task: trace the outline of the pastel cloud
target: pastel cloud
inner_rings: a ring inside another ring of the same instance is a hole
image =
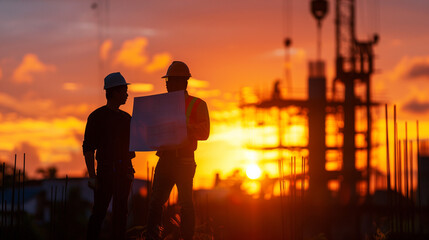
[[[170,64],[172,57],[167,53],[160,53],[162,54],[157,54],[153,57],[152,62],[148,64],[145,68],[145,71],[149,73],[154,72],[159,70],[163,70]]]
[[[145,53],[145,49],[148,43],[147,39],[143,37],[137,37],[137,38],[130,40],[128,40],[123,43],[121,48],[118,53],[114,62],[115,64],[122,65],[126,67],[134,68],[141,67],[148,61],[148,58]]]
[[[31,98],[17,99],[7,94],[0,92],[0,109],[6,109],[7,111],[2,112],[9,112],[16,113],[21,116],[47,117],[60,116],[83,116],[87,114],[89,110],[90,106],[86,104],[73,104],[61,106],[57,106],[53,100],[49,99],[35,99]]]
[[[39,60],[38,56],[34,54],[29,53],[24,56],[22,61],[18,67],[14,70],[13,74],[13,78],[15,82],[22,83],[29,83],[33,82],[34,78],[34,74],[50,72],[55,71],[55,66],[50,64],[46,64]]]
[[[212,90],[199,90],[195,91],[195,95],[204,99],[204,98],[208,98],[217,97],[221,95],[221,93],[219,89],[214,89]]]
[[[53,101],[51,100],[45,100],[41,99],[37,100],[31,99],[33,100],[19,100],[8,95],[3,93],[0,93],[0,107],[4,107],[12,111],[23,114],[30,115],[39,115],[53,108]]]
[[[191,77],[188,81],[188,87],[193,88],[205,88],[209,86],[209,82],[208,81],[200,80],[196,79]]]
[[[128,88],[130,92],[138,93],[142,93],[149,92],[153,91],[154,87],[153,84],[141,83],[134,83],[130,85],[129,84]]]
[[[404,104],[402,108],[404,110],[413,113],[424,113],[429,112],[429,101],[420,101],[416,99],[412,99]]]
[[[406,57],[402,58],[400,62],[396,66],[393,71],[387,76],[391,79],[396,80],[401,79],[414,80],[429,79],[429,55],[424,57],[412,57],[414,58]]]
[[[100,47],[99,51],[100,57],[100,59],[105,60],[107,60],[109,56],[109,54],[113,46],[113,44],[112,40],[108,39],[109,40],[105,40]]]
[[[272,57],[284,57],[288,51],[289,54],[297,60],[305,60],[307,56],[307,51],[301,48],[291,48],[288,50],[287,50],[284,48],[278,48],[268,53],[267,56]]]
[[[64,90],[70,91],[74,91],[78,89],[78,85],[76,83],[68,82],[67,83],[63,83],[62,87],[63,87]]]
[[[144,37],[137,37],[130,40],[125,41],[117,53],[115,58],[113,64],[117,65],[121,65],[130,68],[135,68],[140,69],[145,72],[150,73],[157,71],[166,69],[170,63],[172,58],[169,53],[158,53],[153,56],[151,61],[149,63],[150,56],[148,56],[146,52],[146,48],[148,44],[148,39]],[[105,42],[106,46],[103,48],[109,49],[109,52],[111,47],[109,42]]]
[[[73,161],[73,156],[81,152],[82,139],[76,136],[82,136],[86,122],[73,117],[67,117],[65,118],[56,118],[48,120],[41,120],[30,118],[25,118],[16,120],[2,120],[0,126],[0,135],[3,136],[0,140],[0,151],[12,153],[20,149],[24,151],[32,150],[32,156],[28,156],[32,160],[36,159],[42,163],[49,164]],[[31,149],[27,145],[29,139],[31,139]],[[81,164],[83,169],[85,164]]]

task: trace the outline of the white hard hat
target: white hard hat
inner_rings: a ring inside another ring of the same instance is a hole
[[[191,75],[188,67],[184,62],[178,61],[173,61],[171,65],[169,67],[165,76],[161,77],[164,78],[175,76],[187,77],[191,77]]]
[[[118,86],[124,85],[128,85],[131,83],[127,83],[125,79],[121,74],[120,72],[114,72],[116,73],[111,73],[104,78],[104,89],[112,88]]]

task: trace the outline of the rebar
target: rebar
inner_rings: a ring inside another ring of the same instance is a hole
[[[53,204],[53,187],[51,184],[51,191],[50,212],[50,226],[49,235],[49,239],[53,240],[54,239],[53,234],[53,217],[54,213]]]
[[[386,161],[387,179],[387,186],[388,194],[390,194],[391,187],[391,183],[390,166],[390,160],[389,145],[388,122],[388,111],[387,104],[385,104],[385,112],[386,130]]]
[[[22,208],[24,211],[25,207],[25,173],[26,159],[26,155],[24,152],[23,157],[23,170],[22,187]]]
[[[279,182],[280,198],[281,216],[281,228],[282,240],[283,240],[285,236],[284,229],[285,224],[284,215],[283,197],[283,181],[282,158],[281,155],[278,161],[279,175]]]
[[[396,109],[396,105],[394,105],[394,162],[393,160],[394,166],[394,194],[395,192],[394,197],[393,199],[395,208],[398,204],[398,182],[397,178],[398,174],[397,169],[398,147],[397,146],[398,142],[397,129],[397,122]],[[394,231],[395,231],[399,228],[398,219],[397,208],[394,212],[393,210],[394,216]]]
[[[6,210],[4,195],[5,185],[5,162],[3,162],[2,167],[2,201],[2,208],[1,225],[2,229],[6,226],[5,222],[6,220],[5,213],[6,213],[5,209]]]
[[[419,160],[420,158],[420,152],[419,133],[419,122],[420,121],[416,120],[416,135],[417,147],[417,167],[418,175],[417,173],[418,196],[418,200],[419,218],[419,222],[421,222],[422,218],[422,214],[421,195],[421,184],[420,179],[421,181],[420,170]],[[419,226],[419,233],[423,233],[423,224],[420,223]]]
[[[15,153],[15,158],[13,171],[12,188],[12,192],[11,209],[11,225],[13,228],[14,224],[14,210],[15,194],[15,186],[16,170],[16,162],[17,156]]]
[[[410,176],[410,187],[411,185],[410,192],[412,206],[411,217],[411,230],[413,234],[415,231],[415,226],[414,222],[415,218],[415,210],[414,193],[414,183],[413,179],[414,177],[413,170],[414,172],[413,162],[414,158],[413,157],[413,141],[410,140]]]
[[[19,233],[20,221],[20,215],[21,211],[20,204],[21,200],[20,202],[20,191],[21,187],[20,186],[20,182],[21,170],[18,170],[18,180],[17,184],[18,194],[17,199],[18,197],[17,202],[18,206],[17,211],[17,229]]]
[[[406,194],[406,198],[408,201],[409,197],[409,189],[408,182],[409,184],[408,177],[408,141],[407,126],[407,122],[405,122],[405,132],[404,149],[404,182]]]

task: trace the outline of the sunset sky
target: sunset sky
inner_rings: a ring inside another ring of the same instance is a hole
[[[212,186],[215,171],[225,177],[238,167],[243,167],[255,160],[255,156],[243,147],[247,137],[240,127],[239,95],[244,89],[269,97],[274,80],[280,78],[284,89],[285,63],[283,41],[286,36],[292,39],[291,57],[292,89],[287,98],[307,98],[307,62],[316,58],[316,23],[309,11],[310,0],[257,0],[211,1],[207,0],[159,1],[127,1],[5,0],[0,2],[0,148],[0,162],[13,163],[13,153],[27,154],[27,172],[34,177],[36,168],[56,165],[59,169],[59,176],[83,176],[85,167],[81,148],[86,119],[90,112],[104,104],[103,78],[107,73],[120,71],[131,84],[129,101],[121,108],[131,114],[134,97],[156,94],[165,92],[165,84],[161,78],[172,60],[181,60],[187,63],[193,76],[188,89],[191,94],[203,98],[208,104],[212,124],[210,140],[200,143],[196,154],[197,162],[196,187]],[[429,0],[361,0],[357,10],[357,34],[359,39],[368,40],[375,33],[380,34],[380,41],[375,47],[376,58],[375,62],[376,72],[372,79],[373,98],[379,102],[397,105],[400,125],[409,120],[411,130],[416,119],[421,121],[421,138],[428,138],[429,120],[429,14]],[[326,60],[328,87],[331,83],[334,71],[334,1],[330,1],[330,9],[322,28],[322,58]],[[155,166],[157,159],[154,152],[137,154],[137,158],[133,161],[138,177],[146,178],[146,165]],[[380,108],[379,118],[384,118],[384,109]],[[411,138],[416,135],[410,130]]]

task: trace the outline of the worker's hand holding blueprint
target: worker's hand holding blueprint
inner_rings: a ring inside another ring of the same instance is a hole
[[[170,93],[134,98],[134,103],[133,112],[130,129],[130,151],[154,151],[163,148],[167,148],[177,146],[187,140],[187,134],[185,108],[185,96],[184,91],[176,91]]]

